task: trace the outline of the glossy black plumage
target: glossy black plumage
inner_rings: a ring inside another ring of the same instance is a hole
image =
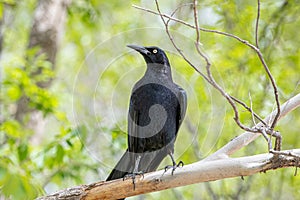
[[[187,103],[186,94],[183,89],[173,82],[172,78],[170,65],[167,57],[163,50],[157,47],[143,47],[135,45],[127,45],[131,48],[142,54],[147,64],[147,69],[144,76],[136,83],[132,91],[129,108],[128,117],[128,148],[118,163],[112,171],[107,180],[111,180],[119,178],[123,178],[126,174],[136,174],[140,172],[148,172],[156,170],[163,159],[170,154],[172,161],[172,166],[176,169],[176,164],[173,157],[174,145],[179,128],[185,115]]]

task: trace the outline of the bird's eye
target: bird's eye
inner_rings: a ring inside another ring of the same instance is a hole
[[[153,52],[155,54],[158,52],[157,49],[154,49]]]

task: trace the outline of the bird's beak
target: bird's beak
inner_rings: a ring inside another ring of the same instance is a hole
[[[126,46],[135,50],[144,55],[150,55],[151,54],[145,47],[136,45],[128,45]]]

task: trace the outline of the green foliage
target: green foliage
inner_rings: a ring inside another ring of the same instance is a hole
[[[53,70],[51,68],[51,64],[46,60],[46,56],[44,54],[37,56],[36,55],[38,49],[31,49],[26,52],[26,58],[24,59],[21,57],[16,57],[16,61],[12,61],[6,65],[4,69],[5,71],[4,73],[5,77],[3,81],[3,90],[1,94],[1,101],[6,101],[6,103],[18,101],[21,97],[27,99],[31,108],[42,111],[46,115],[53,112],[53,111],[57,106],[57,99],[49,91],[38,86],[40,82],[45,82],[51,80],[54,76]]]
[[[1,60],[1,68],[3,75],[1,81],[1,92],[0,96],[1,108],[0,135],[0,191],[2,196],[13,199],[32,199],[44,194],[43,188],[52,182],[57,185],[64,185],[67,179],[73,184],[77,184],[81,183],[84,176],[79,175],[82,171],[88,169],[92,172],[95,168],[83,148],[84,137],[78,137],[78,135],[86,135],[84,128],[71,128],[70,122],[65,113],[59,109],[59,95],[41,85],[48,82],[55,78],[55,73],[45,54],[40,54],[38,47],[25,50],[23,54],[10,54],[9,50],[14,48],[10,46],[5,46],[4,55],[10,55]],[[45,121],[51,117],[59,123],[55,123],[56,129],[50,129],[43,133],[45,136],[36,142],[37,135],[35,127],[28,126],[30,116],[32,111],[41,113]],[[16,117],[18,106],[24,100],[28,102],[28,106],[25,110],[22,118],[18,119]],[[5,43],[9,43],[10,37],[5,37]]]

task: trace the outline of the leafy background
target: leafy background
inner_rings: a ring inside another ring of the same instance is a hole
[[[56,66],[54,70],[44,54],[36,56],[37,48],[27,48],[35,8],[37,4],[36,0],[5,0],[0,2],[0,18],[3,19],[5,13],[9,18],[9,23],[1,24],[3,40],[0,62],[1,66],[0,163],[0,199],[30,199],[68,187],[104,180],[123,152],[126,148],[126,131],[127,109],[132,86],[142,75],[145,69],[142,57],[126,48],[126,44],[156,45],[166,50],[172,65],[174,79],[188,91],[188,113],[175,145],[176,159],[183,160],[186,164],[194,162],[207,156],[242,132],[233,122],[233,112],[223,98],[180,58],[168,40],[159,17],[132,8],[132,3],[155,10],[155,4],[151,1],[106,1],[84,0],[73,1],[68,8],[67,19],[56,60]],[[300,26],[300,1],[261,1],[261,17],[259,32],[259,41],[261,50],[278,85],[281,103],[300,92],[299,84],[300,56],[298,27]],[[271,86],[257,57],[252,50],[229,38],[211,33],[201,33],[202,47],[213,63],[213,73],[220,84],[231,94],[250,104],[250,95],[254,110],[263,117],[274,109],[274,100]],[[263,197],[267,199],[297,199],[300,195],[300,176],[294,176],[294,169],[280,169],[262,174],[257,174],[249,177],[229,179],[192,185],[130,198],[129,199],[255,199]],[[256,14],[256,1],[247,0],[223,1],[218,0],[208,1],[199,1],[199,17],[200,25],[207,28],[229,32],[254,43],[254,29]],[[298,108],[280,121],[277,128],[283,134],[283,149],[299,148],[300,112]],[[193,40],[195,36],[193,30],[175,23],[171,23],[172,32],[186,54],[202,69],[206,65],[193,50]],[[30,109],[41,113],[43,129],[28,125],[31,115],[31,111],[21,120],[16,119],[16,104],[24,97],[28,98]],[[267,152],[267,144],[260,138],[238,152],[233,156],[243,156]],[[193,23],[192,6],[185,6],[177,12],[176,17]],[[171,13],[177,5],[191,2],[182,0],[160,2],[163,12]],[[250,115],[240,107],[241,119],[248,126],[253,123]],[[40,88],[38,82],[52,80],[51,88]],[[168,158],[161,164],[160,169],[170,162]],[[37,70],[42,70],[38,75],[34,75]]]

